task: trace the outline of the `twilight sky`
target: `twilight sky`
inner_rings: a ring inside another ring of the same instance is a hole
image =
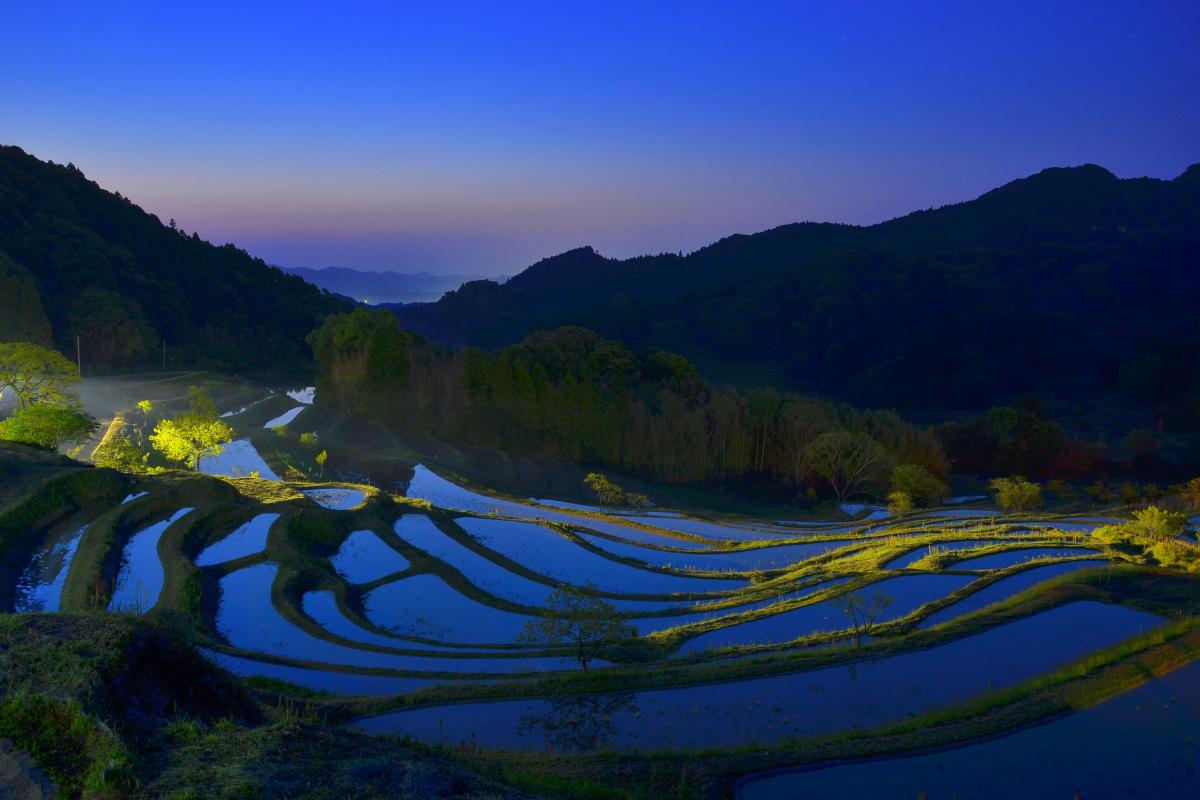
[[[611,256],[694,249],[725,235],[808,219],[869,223],[921,208],[961,200],[1046,166],[1098,162],[1121,176],[1174,177],[1200,155],[1200,2],[977,2],[595,3],[221,3],[55,2],[51,0],[0,0],[0,140],[56,162],[73,162],[103,185],[217,243],[232,241],[274,264],[512,275],[539,258],[586,243]]]

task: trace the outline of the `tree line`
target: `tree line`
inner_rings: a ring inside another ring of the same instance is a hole
[[[318,366],[317,391],[320,402],[350,413],[362,414],[398,429],[525,454],[609,467],[652,481],[673,484],[723,482],[768,483],[792,492],[850,497],[863,494],[879,496],[889,487],[895,466],[913,466],[936,479],[945,475],[948,464],[940,443],[931,432],[912,426],[893,411],[859,410],[849,405],[766,389],[745,391],[708,384],[685,357],[655,349],[637,351],[576,326],[535,333],[518,343],[490,353],[479,349],[449,350],[401,330],[396,319],[386,312],[358,309],[349,314],[332,315],[309,337]]]

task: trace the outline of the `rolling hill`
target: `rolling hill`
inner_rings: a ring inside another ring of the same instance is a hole
[[[394,309],[403,326],[446,344],[499,347],[535,330],[569,324],[585,326],[636,346],[654,346],[684,353],[712,377],[744,384],[757,382],[826,393],[843,399],[908,408],[970,407],[1028,391],[1073,397],[1096,391],[1122,391],[1160,402],[1196,388],[1200,332],[1193,309],[1200,300],[1200,164],[1173,180],[1120,179],[1098,166],[1047,169],[964,202],[865,227],[800,222],[751,235],[733,235],[685,256],[669,254],[609,260],[587,246],[538,262],[501,285],[486,281],[469,283],[433,304]]]
[[[311,356],[304,339],[326,313],[347,309],[350,304],[264,263],[231,244],[216,246],[165,224],[118,194],[104,190],[73,166],[43,162],[16,147],[0,147],[0,287],[0,337],[52,343],[74,356],[76,335],[81,339],[85,374],[123,371],[163,364],[162,345],[165,341],[168,367],[200,367],[268,374],[291,374],[307,370]]]

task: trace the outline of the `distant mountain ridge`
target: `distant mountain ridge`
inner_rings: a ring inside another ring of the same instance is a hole
[[[489,279],[482,275],[436,275],[425,272],[405,273],[394,271],[367,271],[342,267],[308,268],[293,268],[279,266],[282,271],[297,276],[322,289],[368,304],[399,304],[432,302],[438,300],[445,292],[453,290],[468,282]],[[490,280],[502,281],[503,277]]]
[[[750,235],[732,235],[686,256],[667,254],[617,260],[584,246],[538,262],[501,285],[485,281],[470,282],[433,304],[395,309],[402,325],[443,344],[498,347],[518,340],[532,330],[579,324],[636,346],[655,346],[687,354],[710,374],[741,382],[765,374],[775,384],[826,393],[856,402],[903,406],[933,403],[971,404],[990,393],[1003,396],[1085,376],[1087,387],[1117,383],[1119,370],[1157,338],[1200,342],[1187,302],[1200,298],[1197,240],[1200,236],[1200,164],[1173,180],[1121,179],[1098,165],[1048,169],[992,190],[975,199],[867,226],[799,222]],[[1036,354],[1073,359],[1065,364]],[[989,359],[998,378],[986,375]]]

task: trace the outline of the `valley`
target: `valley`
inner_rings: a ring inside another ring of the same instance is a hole
[[[0,594],[11,626],[42,625],[46,611],[103,628],[113,611],[131,630],[164,631],[210,666],[241,681],[266,721],[239,723],[229,736],[266,735],[283,707],[296,709],[342,737],[387,737],[495,780],[549,794],[611,791],[616,796],[753,797],[782,781],[816,783],[827,770],[756,777],[784,765],[827,763],[967,743],[997,735],[1032,736],[1063,710],[1089,707],[1184,665],[1200,653],[1195,574],[1180,566],[1200,555],[1190,532],[1169,545],[1179,560],[1167,562],[1120,505],[1074,501],[1041,511],[1004,512],[988,496],[911,512],[835,504],[819,518],[769,518],[680,507],[625,508],[569,497],[535,499],[468,482],[444,467],[427,465],[399,439],[322,406],[305,387],[270,386],[197,373],[82,382],[79,394],[100,413],[152,422],[186,405],[189,387],[204,386],[235,439],[195,470],[126,475],[7,443],[0,445],[5,478],[0,517],[5,546]],[[604,604],[629,633],[595,643],[586,671],[570,642],[530,641],[530,622],[555,616],[551,598],[562,584]],[[150,787],[166,787],[131,739],[130,771]],[[203,725],[199,711],[166,723],[199,725],[195,740],[217,748],[223,728]],[[178,764],[168,781],[177,789],[202,776]],[[67,765],[52,760],[44,769],[61,781]],[[14,741],[36,753],[43,744],[15,733]],[[135,400],[152,396],[155,410],[139,413]],[[315,440],[329,458],[319,467],[313,459]],[[392,466],[386,476],[369,468],[384,459]]]

